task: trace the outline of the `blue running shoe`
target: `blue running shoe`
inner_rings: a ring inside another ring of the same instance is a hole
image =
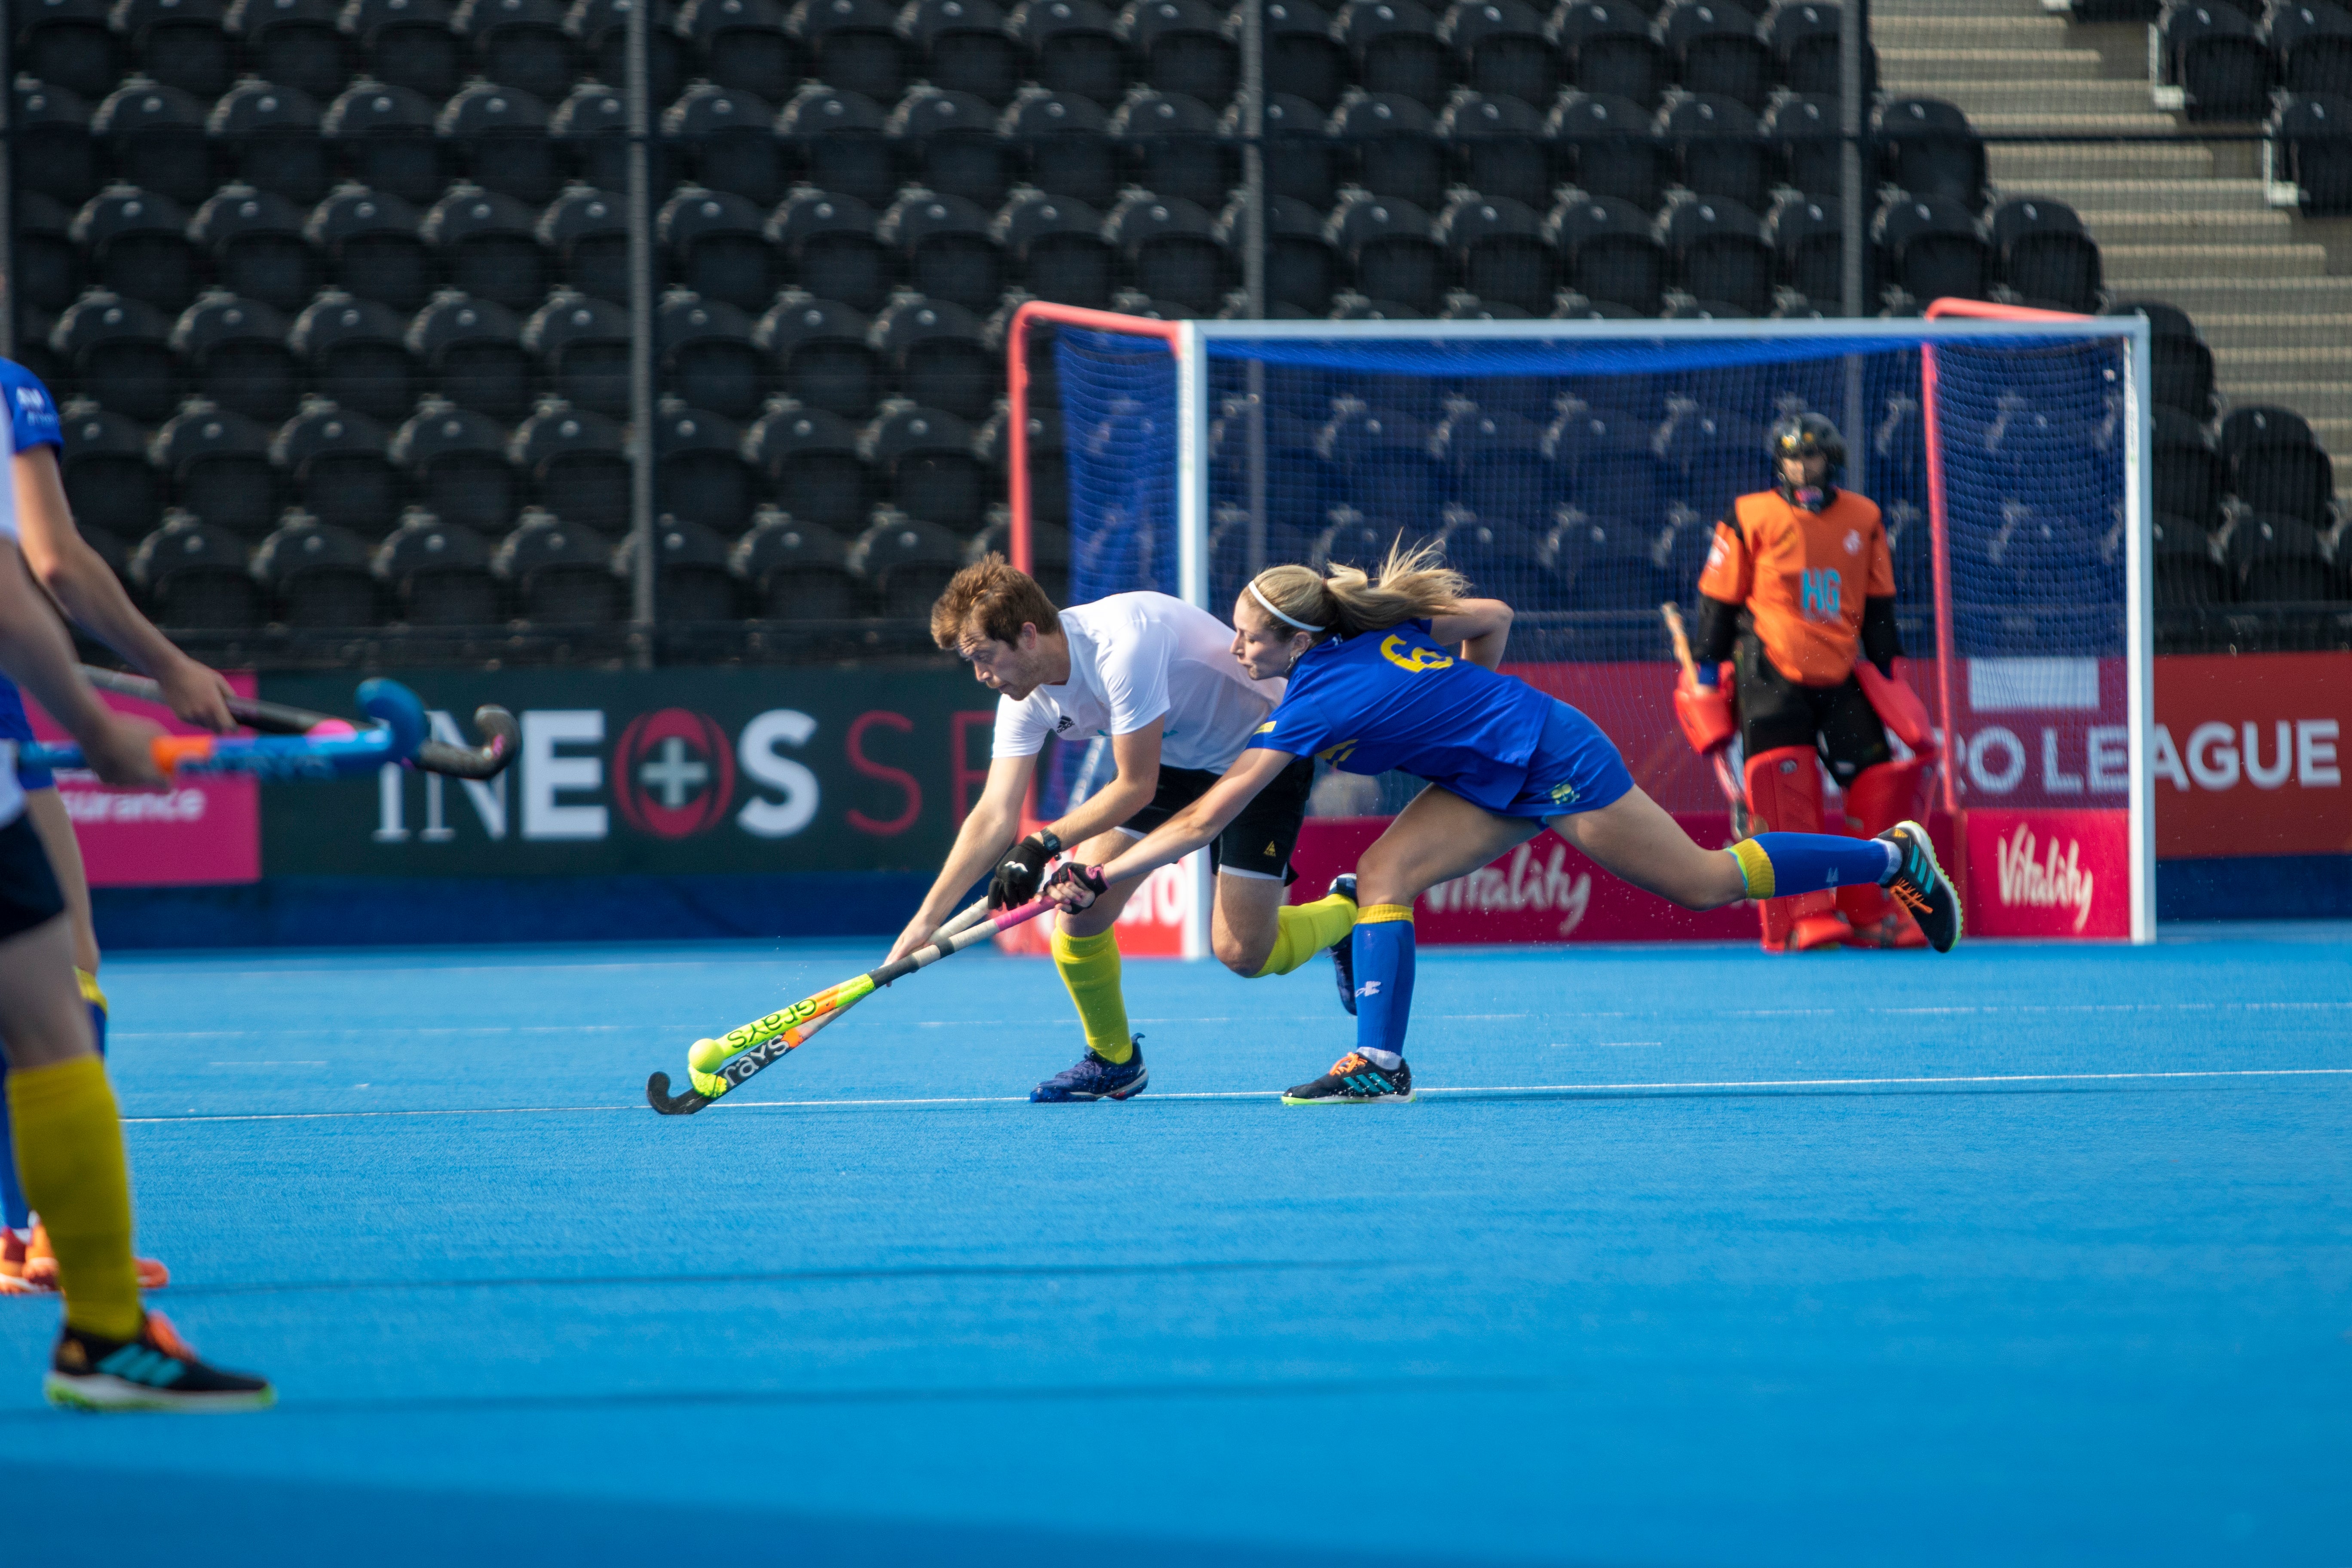
[[[1125,1100],[1141,1092],[1148,1083],[1148,1072],[1139,1048],[1140,1035],[1136,1035],[1134,1050],[1126,1063],[1113,1063],[1089,1047],[1078,1063],[1034,1088],[1030,1097],[1033,1102],[1045,1103]]]
[[[1961,938],[1963,915],[1955,889],[1938,865],[1927,831],[1915,821],[1904,821],[1875,837],[1896,847],[1902,858],[1886,888],[1913,915],[1930,945],[1938,952],[1949,952]]]
[[[1349,1016],[1357,1013],[1352,960],[1352,931],[1345,934],[1329,949],[1335,967],[1335,976],[1343,1007]],[[1348,873],[1334,879],[1328,893],[1345,897],[1351,903],[1357,902],[1357,879],[1355,874]]]

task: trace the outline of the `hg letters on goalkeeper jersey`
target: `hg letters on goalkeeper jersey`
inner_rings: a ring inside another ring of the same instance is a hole
[[[1709,598],[1748,609],[1754,629],[1773,666],[1790,680],[1814,687],[1841,685],[1855,665],[1866,598],[1891,598],[1895,592],[1891,560],[1877,505],[1853,492],[1841,490],[1821,513],[1804,512],[1774,490],[1742,496],[1735,503],[1733,520],[1719,523],[1698,589]]]

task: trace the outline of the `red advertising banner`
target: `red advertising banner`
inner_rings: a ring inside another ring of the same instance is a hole
[[[75,826],[89,884],[95,887],[246,883],[258,880],[261,870],[259,787],[254,779],[227,776],[190,777],[160,793],[109,791],[85,773],[62,774],[58,781],[60,796]],[[198,733],[159,706],[102,692],[100,699],[113,708],[155,720],[174,734]],[[63,742],[70,737],[27,697],[26,710],[37,739]],[[225,672],[234,690],[242,697],[256,695],[256,682],[250,672]]]
[[[1962,858],[1965,868],[1965,917],[1969,934],[1986,936],[2127,940],[2130,934],[2129,815],[2126,810],[2022,810],[1985,807],[1967,811]]]
[[[2352,853],[2352,791],[2345,787],[2346,743],[2352,735],[2352,653],[2168,656],[2157,660],[2153,749],[2158,858]]]

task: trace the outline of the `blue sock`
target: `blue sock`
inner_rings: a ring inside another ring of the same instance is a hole
[[[1769,832],[1733,846],[1750,899],[1793,896],[1821,889],[1883,882],[1892,868],[1888,844],[1875,839],[1858,839],[1834,835]]]
[[[1415,971],[1415,939],[1410,905],[1372,905],[1360,908],[1351,936],[1354,974],[1357,984],[1358,1050],[1380,1067],[1392,1068],[1400,1059],[1409,1021]]]

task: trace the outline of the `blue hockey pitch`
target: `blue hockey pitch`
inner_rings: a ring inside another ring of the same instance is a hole
[[[1411,1060],[1431,1094],[1412,1107],[1286,1110],[1271,1096],[1323,1070],[1352,1038],[1324,966],[1248,984],[1211,965],[1130,963],[1127,983],[1153,1082],[1130,1104],[1029,1106],[1025,1089],[1076,1058],[1081,1037],[1049,965],[976,954],[898,984],[721,1104],[692,1119],[657,1119],[641,1100],[649,1069],[680,1075],[686,1045],[874,963],[877,943],[127,957],[106,971],[144,1249],[174,1269],[158,1302],[207,1353],[278,1379],[280,1408],[237,1418],[68,1417],[37,1400],[54,1304],[0,1300],[0,1468],[11,1502],[0,1556],[29,1563],[1324,1563],[2344,1564],[2352,1523],[2352,930],[2197,933],[2146,950],[1971,944],[1956,952],[1774,959],[1732,948],[1423,953]]]

